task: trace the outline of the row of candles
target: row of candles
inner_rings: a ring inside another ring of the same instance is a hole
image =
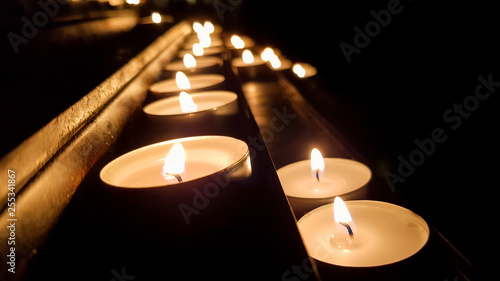
[[[367,166],[354,160],[339,158],[323,158],[319,150],[313,149],[310,159],[293,163],[279,169],[277,173],[285,194],[290,197],[311,200],[334,198],[334,202],[317,208],[303,216],[297,224],[309,255],[315,259],[329,264],[352,267],[371,267],[395,263],[411,256],[420,250],[428,240],[429,228],[422,218],[408,209],[389,203],[365,200],[343,201],[340,196],[367,186],[372,174]],[[175,77],[155,83],[150,88],[151,94],[162,98],[143,107],[144,113],[151,116],[187,116],[208,111],[223,115],[235,114],[237,97],[236,93],[219,89],[225,80],[223,75],[211,72],[220,68],[223,62],[219,55],[228,48],[238,57],[232,59],[231,65],[241,71],[268,65],[270,69],[277,71],[292,70],[298,78],[306,78],[316,75],[316,69],[309,64],[293,64],[271,48],[264,48],[260,57],[255,57],[251,50],[255,43],[248,37],[234,35],[225,43],[221,37],[221,28],[208,22],[203,25],[196,22],[193,26],[193,35],[179,52],[179,60],[167,64],[164,70],[176,73]],[[239,166],[247,170],[251,169],[248,145],[244,141],[226,136],[197,136],[156,143],[130,152],[114,160],[103,168],[100,175],[103,182],[112,186],[124,188],[163,188],[210,176],[216,173],[225,173]],[[195,89],[199,92],[187,94]]]

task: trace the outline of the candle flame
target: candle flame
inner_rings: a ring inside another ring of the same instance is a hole
[[[352,220],[351,216],[343,200],[339,197],[335,197],[334,202],[334,218],[336,223],[340,225],[340,226],[341,228],[345,229],[345,226],[342,226],[341,223],[349,225],[352,229],[354,232],[354,224]]]
[[[179,96],[179,103],[180,101],[181,110],[185,113],[196,112],[197,108],[197,106],[194,102],[191,96],[187,93],[183,91],[182,91]]]
[[[318,149],[314,148],[311,152],[311,173],[313,177],[314,178],[318,181],[320,181],[323,177],[324,170],[325,166],[324,160],[321,153]]]
[[[194,22],[193,25],[193,27],[192,27],[195,32],[198,33],[204,30],[204,27],[198,22]]]
[[[245,50],[242,55],[242,60],[243,58],[244,63],[249,64],[254,62],[254,57],[250,50]]]
[[[193,44],[192,50],[194,55],[197,56],[202,56],[204,54],[204,50],[201,44],[200,43],[197,43]]]
[[[162,174],[165,180],[170,180],[177,175],[182,177],[185,171],[185,154],[184,149],[181,143],[175,143],[169,152],[166,158],[165,163],[162,169]]]
[[[274,52],[272,48],[268,47],[266,47],[261,54],[261,59],[264,61],[270,61],[272,57],[274,54]]]
[[[161,23],[162,19],[161,15],[159,13],[155,12],[153,12],[152,15],[152,19],[154,23]]]
[[[270,59],[269,61],[271,64],[272,68],[277,69],[277,68],[281,67],[281,62],[277,55],[273,54]]]
[[[295,64],[292,69],[295,74],[299,77],[302,78],[304,77],[306,73],[304,68],[299,64]]]
[[[209,21],[205,21],[204,23],[204,27],[205,31],[209,33],[213,33],[215,30],[215,28],[213,24]]]
[[[180,71],[179,70],[176,74],[176,83],[178,88],[181,89],[190,89],[191,87],[188,77],[182,72]]]
[[[187,69],[196,67],[196,63],[197,65],[196,59],[192,56],[194,55],[189,54],[185,54],[183,58],[183,62]]]
[[[210,47],[211,43],[211,38],[209,33],[204,30],[204,31],[198,33],[199,44],[204,48]]]
[[[231,42],[235,49],[241,49],[245,47],[245,44],[243,40],[237,35],[233,35],[230,39]]]

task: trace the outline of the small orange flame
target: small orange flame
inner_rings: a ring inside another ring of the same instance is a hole
[[[200,43],[197,43],[193,44],[192,50],[194,55],[197,56],[202,56],[204,54],[204,50],[201,44]]]
[[[334,219],[336,223],[341,224],[346,224],[353,228],[354,224],[352,220],[351,216],[343,200],[339,197],[335,197],[334,202]]]
[[[311,152],[311,173],[313,177],[314,178],[318,181],[320,181],[323,177],[324,170],[325,166],[324,160],[320,151],[316,148],[314,148]]]
[[[190,54],[185,54],[183,58],[183,62],[186,67],[188,69],[196,67],[197,63],[195,58]]]
[[[249,64],[254,62],[254,57],[251,51],[247,50],[245,50],[242,55],[242,59],[244,63]]]
[[[261,54],[261,59],[264,61],[270,61],[272,57],[274,54],[274,52],[272,48],[268,47],[266,47]]]
[[[182,91],[179,96],[179,100],[181,108],[181,110],[185,113],[187,113],[196,112],[197,108],[197,106],[194,102],[191,96],[187,93],[183,91]]]
[[[230,40],[235,49],[241,49],[245,47],[245,44],[243,40],[237,35],[233,35]]]
[[[161,23],[162,19],[161,15],[159,13],[155,12],[153,12],[152,15],[152,21],[155,23]]]
[[[270,59],[269,61],[272,67],[272,68],[276,69],[280,67],[281,67],[281,61],[277,55],[273,54]]]
[[[181,89],[190,89],[191,87],[188,77],[182,72],[180,71],[179,70],[176,74],[176,83],[178,88]]]
[[[181,176],[185,173],[185,154],[184,149],[181,143],[175,143],[169,152],[166,158],[165,163],[162,169],[162,174],[165,180],[169,180],[176,175]]]
[[[213,24],[209,21],[205,21],[204,23],[204,27],[205,31],[209,33],[213,33],[215,30],[215,28]]]
[[[202,31],[203,31],[204,27],[198,22],[194,22],[193,25],[193,27],[192,27],[195,32],[198,33]]]
[[[299,77],[302,78],[304,77],[306,73],[304,68],[299,64],[295,64],[292,69],[295,74]]]

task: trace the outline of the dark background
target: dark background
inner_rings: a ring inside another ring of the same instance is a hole
[[[294,61],[303,61],[318,67],[317,81],[334,102],[342,104],[341,109],[333,112],[320,103],[313,103],[368,160],[376,178],[383,178],[387,170],[396,173],[400,155],[405,158],[417,148],[413,140],[430,138],[432,129],[442,128],[448,137],[404,182],[395,184],[397,192],[405,196],[414,210],[435,226],[474,264],[478,262],[482,248],[476,242],[483,239],[496,214],[488,198],[492,198],[497,184],[495,177],[497,166],[498,118],[495,110],[498,105],[497,91],[493,93],[454,131],[443,118],[444,112],[474,93],[480,75],[486,79],[491,73],[493,81],[500,81],[498,50],[498,17],[493,4],[422,1],[400,1],[401,13],[392,16],[389,24],[381,30],[359,54],[353,54],[351,64],[347,62],[339,47],[342,41],[354,46],[354,27],[364,28],[373,18],[369,11],[385,9],[390,1],[222,1],[232,9],[217,12],[213,5],[189,7],[180,1],[173,1],[158,8],[174,15],[176,21],[202,14],[230,30],[251,36],[257,43],[279,48],[283,54]],[[7,32],[20,33],[19,19],[23,16],[23,11],[11,14],[2,12],[0,92],[1,96],[0,111],[2,137],[0,154],[4,155],[94,88],[167,29],[170,25],[137,26],[129,30],[109,31],[105,28],[76,35],[70,40],[48,36],[55,28],[89,21],[85,18],[49,24],[27,44],[20,46],[20,52],[15,55],[6,37]],[[113,17],[116,9],[102,6],[93,9],[103,10]],[[11,5],[1,4],[14,11],[17,6],[10,1]],[[145,14],[150,12],[146,7],[136,11]]]

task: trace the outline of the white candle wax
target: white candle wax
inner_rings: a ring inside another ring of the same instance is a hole
[[[358,201],[345,201],[346,205],[356,229],[352,237],[352,242],[339,247],[337,243],[332,241],[332,235],[343,236],[347,230],[338,225],[334,219],[333,204],[324,205],[308,213],[299,220],[297,225],[309,255],[315,259],[330,264],[351,267],[374,267],[394,263],[406,259],[420,250],[427,242],[429,235],[429,229],[427,223],[420,216],[405,208],[392,204],[378,201],[360,200]]]
[[[325,164],[323,178],[319,181],[311,175],[311,164],[310,160],[305,160],[293,163],[276,170],[284,191],[287,196],[302,198],[329,198],[354,191],[365,185],[371,178],[371,170],[365,165],[359,162],[353,160],[340,158],[324,158]]]
[[[172,62],[166,65],[165,69],[168,71],[184,71],[197,70],[205,68],[214,67],[212,66],[222,65],[223,62],[221,58],[208,56],[204,56],[202,57],[196,57],[196,66],[190,68],[186,67],[183,60],[180,60]]]
[[[169,79],[155,83],[155,84],[151,85],[150,90],[153,94],[162,94],[177,93],[177,94],[181,91],[185,91],[201,89],[211,87],[221,83],[226,79],[223,75],[213,74],[203,74],[201,75],[193,75],[188,77],[190,84],[190,89],[179,89],[175,79]]]
[[[185,169],[183,182],[189,181],[208,176],[223,171],[229,171],[235,169],[241,165],[245,169],[251,169],[249,162],[249,152],[247,144],[240,140],[234,138],[223,136],[197,136],[166,141],[154,144],[137,149],[119,157],[106,165],[101,171],[100,176],[102,181],[109,185],[118,187],[129,188],[145,188],[165,186],[169,184],[163,176],[162,170],[168,153],[175,143],[181,143],[185,152]]]
[[[215,110],[221,107],[236,101],[237,97],[237,93],[226,91],[207,91],[205,92],[199,92],[190,95],[197,108],[196,112],[186,113],[183,112],[180,105],[179,96],[170,97],[152,103],[144,107],[144,111],[146,114],[159,116],[191,114],[211,110]]]

